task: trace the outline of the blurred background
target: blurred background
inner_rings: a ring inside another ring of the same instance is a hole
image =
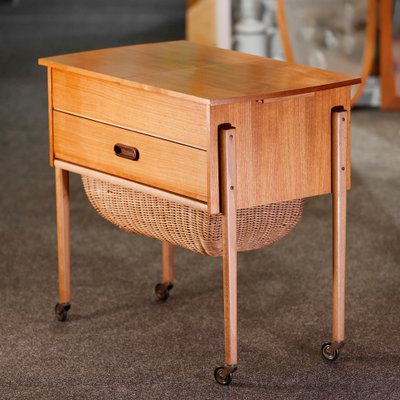
[[[187,15],[187,39],[205,44],[234,49],[239,51],[346,73],[363,77],[363,83],[353,88],[353,105],[380,107],[384,109],[400,109],[400,0],[338,0],[334,2],[326,0],[190,0]]]
[[[398,358],[400,317],[400,178],[399,0],[262,0],[145,0],[57,0],[0,0],[0,393],[1,399],[107,398],[112,399],[222,399],[399,399],[400,365]],[[331,233],[330,196],[307,199],[304,218],[289,236],[267,248],[239,255],[239,369],[230,388],[216,386],[212,373],[223,355],[222,278],[219,258],[202,257],[180,248],[176,252],[176,284],[167,304],[156,304],[152,290],[161,273],[161,244],[146,237],[128,235],[100,219],[85,197],[78,175],[71,176],[72,311],[67,325],[54,320],[53,309],[57,296],[57,271],[54,172],[48,165],[47,81],[45,69],[37,65],[38,57],[131,44],[182,39],[186,38],[197,42],[363,76],[363,83],[353,90],[352,135],[352,188],[348,197],[347,344],[336,365],[326,365],[320,357],[319,347],[330,335]]]

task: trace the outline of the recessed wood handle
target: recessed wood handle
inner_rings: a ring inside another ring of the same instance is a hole
[[[115,155],[120,156],[118,157],[126,158],[131,160],[136,161],[139,159],[139,152],[137,148],[130,146],[118,143],[114,145],[114,149]]]

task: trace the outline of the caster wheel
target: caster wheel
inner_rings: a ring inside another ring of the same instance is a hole
[[[64,304],[57,303],[55,307],[55,312],[56,316],[59,321],[63,322],[67,320],[68,312],[70,310],[71,306],[69,303],[62,303]]]
[[[217,367],[214,371],[214,377],[217,383],[221,385],[227,386],[228,385],[232,382],[233,377],[233,373],[236,369],[237,368],[228,367],[224,366],[226,367]]]
[[[173,284],[169,282],[165,282],[167,283],[160,283],[155,286],[155,294],[158,300],[161,301],[165,301],[168,299],[170,290],[173,288]]]
[[[340,353],[339,349],[333,349],[332,347],[332,343],[330,342],[323,344],[321,348],[321,353],[324,359],[331,362],[335,361],[338,357],[339,357]]]

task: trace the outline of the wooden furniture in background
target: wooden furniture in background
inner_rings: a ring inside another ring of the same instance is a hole
[[[99,178],[214,214],[222,213],[223,233],[223,264],[225,340],[225,365],[214,370],[217,383],[229,384],[237,364],[237,259],[236,216],[237,210],[312,196],[333,193],[333,235],[334,239],[333,276],[333,340],[322,347],[322,355],[329,360],[335,360],[344,341],[344,284],[345,264],[346,188],[350,188],[350,137],[349,133],[350,85],[360,83],[359,79],[345,75],[238,53],[182,41],[124,47],[78,53],[41,59],[40,64],[48,67],[49,85],[50,162],[56,169],[57,209],[60,287],[60,301],[56,310],[60,320],[65,320],[70,306],[69,265],[68,171]],[[157,295],[164,300],[173,282],[173,247],[163,242],[163,282]],[[136,148],[137,154],[132,160],[115,155],[115,144]]]
[[[380,65],[381,87],[381,107],[385,110],[400,110],[400,0],[380,0]],[[396,5],[397,14],[393,14],[395,10],[394,5]]]
[[[327,2],[320,2],[316,0],[312,0],[299,2],[298,0],[277,0],[277,19],[280,32],[286,60],[290,62],[311,65],[308,61],[296,57],[293,47],[293,41],[298,40],[299,36],[298,31],[291,34],[289,31],[302,28],[310,30],[312,29],[321,28],[321,16],[316,9],[318,7],[326,13],[330,6],[332,10],[332,14],[337,14],[337,21],[329,21],[333,27],[339,27],[344,18],[343,13],[345,8],[339,7],[337,3]],[[333,69],[345,73],[356,73],[361,76],[361,83],[354,88],[351,95],[351,104],[354,106],[363,93],[364,87],[372,69],[374,60],[377,14],[377,0],[368,0],[367,15],[364,17],[367,23],[365,27],[363,50],[361,51],[362,57],[357,65],[350,70],[346,70],[346,64],[349,58],[345,56],[341,59],[337,56],[332,57],[338,65],[331,65],[328,63],[327,68]],[[307,25],[300,17],[293,6],[296,6],[308,15]],[[287,13],[291,12],[296,20],[294,24],[293,18],[289,21]],[[315,42],[322,42],[321,34],[316,35]],[[303,49],[297,49],[299,53],[304,56],[308,52]],[[342,37],[337,44],[343,44],[344,40]],[[318,51],[328,51],[322,48]],[[358,49],[355,49],[355,54],[358,54]],[[358,20],[361,16],[357,14]]]
[[[231,0],[188,0],[186,12],[186,39],[195,43],[229,49],[232,41]]]

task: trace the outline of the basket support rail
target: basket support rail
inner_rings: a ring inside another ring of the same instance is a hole
[[[156,196],[165,199],[189,206],[202,211],[208,211],[208,207],[207,203],[185,197],[169,192],[122,178],[114,176],[81,166],[60,160],[54,160],[54,167],[82,175],[84,175],[118,185]]]

